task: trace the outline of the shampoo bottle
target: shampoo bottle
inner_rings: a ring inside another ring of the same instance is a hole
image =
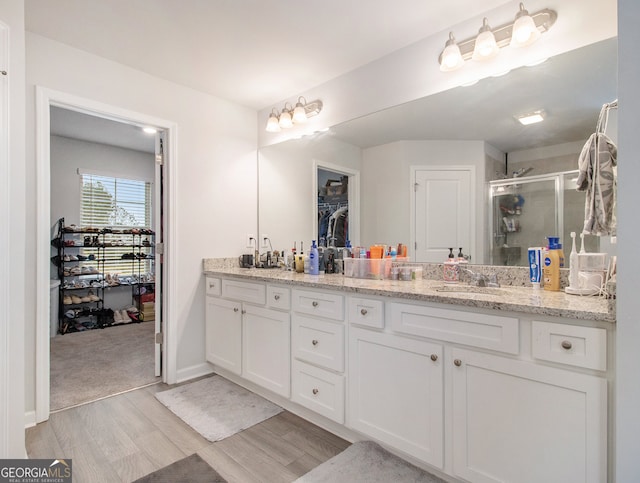
[[[319,254],[317,245],[315,240],[313,240],[309,254],[309,275],[319,275]]]

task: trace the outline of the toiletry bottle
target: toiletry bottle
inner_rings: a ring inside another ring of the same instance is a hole
[[[563,265],[562,245],[559,242],[559,237],[548,237],[549,245],[544,251],[543,255],[544,261],[543,271],[544,285],[544,290],[555,291],[560,291],[560,273],[561,261]]]
[[[305,264],[305,259],[304,255],[302,242],[301,241],[300,248],[300,252],[297,254],[296,259],[296,272],[298,273],[302,273],[304,272]]]
[[[297,271],[296,268],[296,261],[297,257],[296,248],[296,243],[294,240],[294,245],[292,251],[292,269],[293,271]]]
[[[449,248],[450,252],[447,259],[444,263],[443,272],[443,278],[445,283],[457,283],[459,280],[459,265],[453,253],[453,248]]]
[[[313,240],[309,254],[309,274],[314,275],[319,275],[319,253],[317,245],[315,240]]]
[[[542,247],[528,247],[528,256],[530,275],[530,280],[534,289],[538,289],[541,287],[542,273],[542,254],[544,250]]]
[[[572,243],[572,247],[570,255],[569,278],[569,285],[571,289],[577,289],[579,286],[579,267],[578,254],[576,248],[576,232],[571,232]]]
[[[464,264],[468,264],[468,260],[467,259],[464,255],[462,251],[462,247],[459,247],[459,252],[457,256],[457,259],[458,263]]]

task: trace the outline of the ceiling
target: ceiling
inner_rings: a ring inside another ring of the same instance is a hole
[[[25,0],[26,30],[171,81],[259,110],[277,103],[286,98],[319,85],[406,46],[507,2],[503,0],[323,0],[319,2],[302,0]]]

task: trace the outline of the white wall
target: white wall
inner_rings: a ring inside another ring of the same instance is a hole
[[[202,258],[236,256],[243,252],[244,234],[257,226],[256,171],[256,112],[227,101],[186,88],[31,33],[27,33],[27,151],[26,162],[27,180],[27,231],[23,241],[26,245],[28,263],[26,269],[27,281],[35,280],[36,229],[35,224],[35,121],[34,92],[37,85],[177,123],[178,132],[176,168],[177,174],[177,194],[169,203],[176,212],[177,226],[176,266],[177,294],[173,301],[177,316],[177,361],[178,377],[185,377],[205,368],[204,327],[204,282],[202,272]],[[35,309],[31,304],[24,307],[26,324],[26,411],[34,409]]]
[[[307,250],[313,238],[314,226],[317,216],[313,211],[317,188],[312,181],[312,174],[315,160],[359,171],[361,167],[361,148],[333,139],[328,135],[319,135],[315,137],[287,142],[265,148],[260,151],[259,179],[260,191],[260,232],[270,235],[273,248],[291,250],[294,241],[303,242]],[[350,238],[355,241],[359,239],[359,234],[354,232],[350,225]],[[250,253],[250,249],[245,249],[245,253]]]
[[[3,203],[8,202],[0,211],[2,216],[3,232],[0,236],[0,246],[4,247],[0,254],[1,266],[7,270],[0,285],[2,291],[0,313],[0,385],[0,458],[25,458],[24,431],[24,394],[25,390],[24,371],[24,326],[30,319],[25,310],[25,283],[34,279],[25,275],[25,199],[27,195],[25,189],[25,166],[23,161],[25,156],[25,94],[24,5],[22,0],[0,0],[0,19],[9,29],[9,59],[0,68],[7,71],[7,76],[2,76],[0,82],[8,83],[9,105],[2,108],[8,110],[8,145],[0,147],[9,155],[0,157],[2,177],[0,187],[3,191]]]
[[[73,224],[80,225],[80,180],[78,169],[126,178],[146,180],[154,182],[155,172],[154,154],[58,136],[51,136],[50,147],[51,171],[51,227],[63,216],[67,225]]]
[[[476,170],[476,245],[473,259],[474,263],[480,263],[479,257],[484,253],[484,224],[485,191],[483,175],[485,171],[485,143],[481,141],[400,141],[363,150],[363,165],[361,185],[361,200],[362,220],[361,224],[362,242],[365,246],[376,243],[410,243],[410,231],[411,166],[474,166]],[[466,254],[470,247],[465,247]]]
[[[619,268],[617,310],[616,363],[616,385],[615,389],[617,418],[615,430],[616,438],[616,476],[619,483],[633,482],[640,480],[640,460],[638,456],[638,436],[640,432],[640,389],[639,373],[640,363],[640,303],[637,292],[640,285],[640,258],[638,254],[638,241],[640,234],[637,211],[640,204],[640,193],[637,182],[640,178],[640,164],[637,159],[640,148],[640,121],[638,115],[640,111],[640,97],[637,92],[640,81],[640,66],[637,49],[640,44],[640,4],[635,0],[619,0],[619,68],[618,77],[619,99],[618,157],[619,161],[618,194],[618,240]]]
[[[260,147],[279,142],[294,136],[296,132],[328,127],[386,108],[459,86],[500,72],[616,36],[616,0],[528,0],[525,4],[528,11],[533,12],[546,8],[555,10],[559,16],[553,27],[536,43],[526,49],[502,49],[499,57],[488,63],[472,63],[457,71],[446,73],[440,72],[437,59],[451,30],[459,40],[476,36],[483,17],[488,16],[491,26],[512,21],[520,2],[516,0],[511,0],[496,8],[459,24],[449,26],[444,30],[310,90],[293,95],[274,106],[267,106],[258,113]],[[323,111],[307,124],[277,133],[264,132],[264,126],[273,107],[280,108],[285,102],[294,102],[300,94],[307,99],[321,99],[324,104]]]

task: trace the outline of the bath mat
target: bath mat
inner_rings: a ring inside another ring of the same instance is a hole
[[[280,413],[282,408],[251,392],[217,375],[161,392],[156,393],[156,398],[169,409],[205,438],[212,442],[221,440]]]
[[[214,469],[197,454],[184,458],[141,478],[137,479],[134,483],[165,483],[169,482],[192,483],[226,483],[226,480],[219,475]]]
[[[390,453],[374,442],[368,441],[354,443],[342,452],[318,466],[298,479],[294,483],[334,483],[338,482],[361,483],[413,482],[418,483],[446,483],[445,481],[413,465]]]

